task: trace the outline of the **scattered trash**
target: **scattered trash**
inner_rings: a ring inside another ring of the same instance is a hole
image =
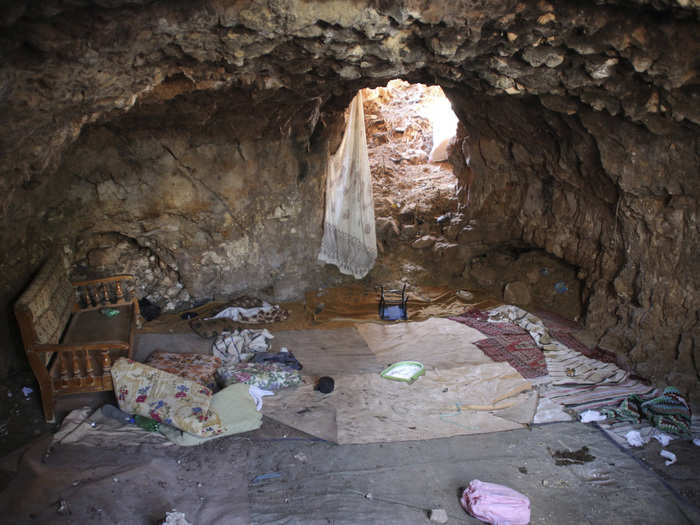
[[[280,353],[289,353],[289,351],[287,347],[283,347],[280,349]]]
[[[550,273],[548,268],[544,267],[540,269],[540,274],[544,276],[548,276],[549,274]]]
[[[193,312],[189,311],[191,312],[185,312],[180,315],[180,318],[184,320],[189,320],[194,318],[198,316],[198,314],[197,312]]]
[[[261,411],[263,404],[263,397],[275,395],[273,391],[265,390],[253,385],[249,386],[249,392],[251,396],[256,403],[256,408],[258,412]]]
[[[575,377],[576,373],[576,372],[575,368],[566,368],[566,375],[569,377]]]
[[[272,473],[267,473],[259,475],[252,479],[250,482],[254,484],[269,480],[278,479],[282,477],[280,473],[278,472],[270,472]]]
[[[463,508],[472,516],[484,522],[494,525],[527,525],[530,521],[530,500],[524,495],[508,487],[492,483],[487,483],[476,479],[471,481],[463,493],[460,502]]]
[[[561,281],[555,283],[554,289],[556,293],[561,294],[562,294],[568,291],[568,288],[565,282]]]
[[[33,389],[25,386],[25,387],[22,388],[22,392],[26,399],[30,394],[33,393]],[[11,393],[10,396],[11,398]]]
[[[651,436],[658,441],[664,447],[668,446],[669,442],[674,439],[673,437],[667,434],[659,432],[656,433]]]
[[[528,472],[527,468],[523,466],[519,467],[518,466],[518,471],[523,474],[527,474]]]
[[[120,314],[120,310],[116,308],[102,308],[101,310],[100,308],[100,313],[104,316],[110,318],[112,318]]]
[[[474,298],[474,294],[468,291],[464,290],[458,290],[456,293],[457,298],[458,298],[463,301],[468,302],[472,301]]]
[[[93,428],[97,428],[97,423],[95,421],[91,421],[90,423],[90,427]]]
[[[626,439],[630,446],[635,447],[640,447],[644,445],[644,441],[639,431],[635,430],[630,430],[625,436]]]
[[[582,423],[587,423],[595,421],[602,421],[608,418],[596,410],[587,410],[579,415]]]
[[[324,394],[328,394],[334,391],[334,379],[328,376],[324,376],[319,379],[314,388],[316,390]]]
[[[448,522],[448,516],[445,510],[441,508],[436,508],[438,509],[433,509],[429,510],[428,515],[429,520],[432,522],[443,524]]]
[[[391,380],[412,383],[426,372],[422,363],[415,361],[401,361],[390,366],[380,373],[381,377]]]
[[[373,496],[371,492],[369,493],[367,493],[363,496],[367,499],[372,500],[373,498]]]
[[[300,452],[295,455],[294,454],[294,458],[303,463],[306,463],[308,459],[306,455],[305,454]]]
[[[187,521],[185,513],[179,512],[174,510],[171,512],[166,512],[166,520],[160,525],[192,525]]]
[[[12,398],[13,396],[12,392],[8,391],[8,398]]]
[[[57,502],[56,501],[57,507],[57,512],[59,515],[66,516],[71,514],[71,511],[67,501],[63,499],[62,499]]]
[[[694,440],[692,441],[695,446],[700,446],[700,438],[694,438],[696,439],[692,439]]]
[[[116,477],[114,477],[113,480],[114,483],[116,483],[120,480]]]
[[[567,451],[561,450],[552,452],[550,449],[551,456],[555,459],[555,463],[557,466],[578,465],[592,461],[596,458],[590,454],[587,446],[583,446],[582,448],[576,451]]]
[[[665,450],[661,450],[660,455],[665,458],[667,458],[667,462],[666,460],[664,465],[669,466],[673,464],[677,461],[677,458],[675,454],[669,451]]]

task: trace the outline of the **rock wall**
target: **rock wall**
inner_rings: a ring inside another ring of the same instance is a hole
[[[0,238],[5,249],[0,259],[0,336],[9,348],[19,348],[10,306],[50,248],[67,246],[80,272],[84,260],[106,264],[120,256],[104,244],[116,240],[168,287],[143,291],[165,302],[253,288],[285,296],[304,285],[330,277],[309,262],[310,242],[318,237],[322,172],[330,131],[357,88],[378,86],[395,77],[443,86],[473,140],[474,201],[466,211],[479,233],[537,246],[578,268],[584,280],[585,323],[644,376],[698,389],[698,271],[693,259],[698,251],[698,97],[698,2],[672,0],[576,2],[490,0],[467,2],[411,0],[235,1],[48,0],[4,3],[0,10],[0,111],[4,118],[0,138]],[[0,352],[0,373],[8,370],[10,353]]]

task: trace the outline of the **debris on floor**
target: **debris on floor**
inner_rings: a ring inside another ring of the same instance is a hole
[[[448,522],[448,516],[446,510],[441,508],[432,509],[428,512],[428,516],[430,521],[435,523],[444,524]]]
[[[193,525],[187,521],[186,516],[184,513],[173,510],[172,512],[166,512],[166,518],[162,525]]]
[[[589,454],[588,446],[584,446],[577,451],[564,450],[550,451],[550,453],[555,460],[556,466],[579,465],[595,460],[595,456]]]
[[[667,467],[673,464],[676,463],[677,459],[676,455],[673,453],[664,449],[660,451],[660,455],[668,460],[664,462]]]

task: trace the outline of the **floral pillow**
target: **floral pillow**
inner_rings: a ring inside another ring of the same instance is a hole
[[[199,436],[213,436],[223,431],[219,415],[210,409],[212,390],[195,382],[126,358],[121,358],[115,362],[111,370],[115,393],[120,409],[130,414],[142,415]]]

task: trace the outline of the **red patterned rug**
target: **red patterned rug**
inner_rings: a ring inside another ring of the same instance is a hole
[[[496,362],[502,362],[506,361],[512,366],[525,378],[533,378],[547,375],[547,368],[543,354],[527,331],[512,323],[508,322],[496,323],[488,322],[488,315],[484,312],[477,310],[471,310],[451,319],[476,329],[490,337],[475,343],[485,354]]]
[[[524,335],[501,335],[485,339],[475,343],[484,353],[496,362],[501,362],[506,361],[512,366],[525,378],[533,378],[546,376],[548,372],[544,356],[542,352],[536,345],[534,341],[528,333]]]

